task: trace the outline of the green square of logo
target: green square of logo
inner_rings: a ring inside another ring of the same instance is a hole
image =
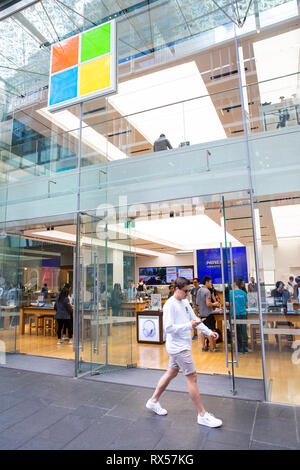
[[[86,61],[105,54],[110,53],[111,47],[110,48],[111,36],[111,32],[110,23],[103,25],[86,32],[82,34],[81,43],[81,63]]]

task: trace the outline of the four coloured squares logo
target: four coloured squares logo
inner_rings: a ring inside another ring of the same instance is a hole
[[[48,110],[53,111],[67,107],[78,103],[109,94],[117,91],[117,77],[116,22],[113,20],[52,45],[51,52],[49,87]]]

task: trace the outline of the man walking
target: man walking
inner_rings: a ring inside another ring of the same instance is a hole
[[[213,427],[221,427],[222,421],[206,411],[203,405],[197,385],[197,375],[191,354],[191,329],[197,326],[200,331],[217,340],[219,335],[208,328],[198,319],[188,301],[187,296],[189,292],[189,282],[186,278],[180,277],[175,280],[175,292],[173,296],[168,299],[163,308],[163,323],[166,336],[166,349],[170,356],[169,367],[167,371],[160,379],[153,395],[146,403],[146,407],[159,415],[167,415],[167,410],[162,408],[158,400],[172,379],[176,377],[180,368],[186,377],[187,381],[189,395],[197,408],[198,414],[197,420],[198,424]]]

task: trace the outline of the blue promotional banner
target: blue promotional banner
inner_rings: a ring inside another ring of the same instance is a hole
[[[222,284],[221,257],[220,249],[202,249],[197,251],[197,273],[201,283],[204,276],[211,276],[213,284]],[[248,282],[248,273],[247,264],[246,247],[233,247],[232,250],[234,278],[243,278],[247,284]],[[224,274],[224,278],[226,283],[231,281],[230,256],[230,251],[227,247],[227,270],[226,267],[226,249],[223,247]]]

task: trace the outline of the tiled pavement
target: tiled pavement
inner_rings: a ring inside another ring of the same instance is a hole
[[[146,388],[65,377],[0,367],[0,449],[47,449],[51,450],[62,449],[79,450],[83,449],[130,450],[209,450],[224,449],[237,450],[242,449],[277,450],[300,449],[300,407],[279,405],[229,398],[202,396],[207,409],[223,419],[223,426],[219,429],[210,429],[197,425],[194,407],[187,393],[170,391],[166,391],[161,400],[162,405],[168,409],[168,415],[164,417],[154,415],[145,408],[145,403],[151,394],[151,390]]]

